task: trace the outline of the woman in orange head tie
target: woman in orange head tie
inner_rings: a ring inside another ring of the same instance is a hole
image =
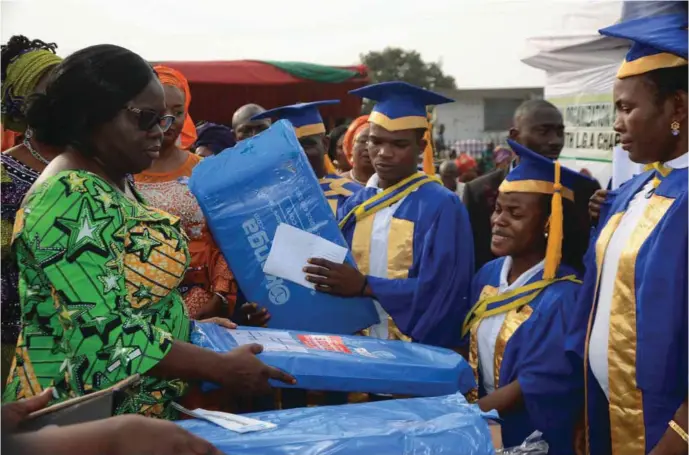
[[[212,238],[199,205],[187,185],[193,169],[203,159],[187,150],[197,137],[195,126],[188,113],[191,97],[188,81],[180,72],[166,66],[154,66],[155,70],[164,88],[167,114],[175,116],[174,124],[165,132],[159,156],[147,170],[134,176],[137,187],[149,205],[170,213],[180,218],[181,224],[190,240],[189,245],[191,262],[180,289],[191,318],[228,317],[233,314],[237,291],[235,280],[222,254]],[[269,317],[266,312],[260,316]]]
[[[375,172],[368,151],[369,122],[368,124],[369,115],[357,117],[350,125],[345,135],[343,143],[343,149],[348,160],[352,165],[352,169],[341,175],[355,182],[365,186],[369,179]]]

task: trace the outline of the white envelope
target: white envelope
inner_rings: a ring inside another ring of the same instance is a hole
[[[340,264],[344,263],[347,253],[347,249],[323,238],[287,224],[281,223],[277,228],[268,257],[263,267],[264,273],[278,277],[312,289],[316,288],[314,284],[307,281],[303,268],[308,265],[308,258],[322,258]]]

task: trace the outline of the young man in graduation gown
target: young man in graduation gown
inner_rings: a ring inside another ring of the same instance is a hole
[[[688,148],[687,127],[687,16],[683,14],[658,16],[623,22],[599,31],[603,35],[631,40],[632,45],[618,73],[613,94],[617,110],[614,129],[621,134],[622,145],[633,161],[654,168],[634,177],[617,190],[609,192],[600,212],[600,222],[587,255],[586,274],[577,304],[567,319],[572,326],[568,349],[583,356],[586,397],[586,450],[590,455],[666,455],[687,453],[687,310],[688,304],[687,267],[688,223],[687,184]]]
[[[318,108],[323,105],[338,104],[339,100],[322,101],[303,103],[275,108],[253,116],[250,120],[255,121],[275,117],[289,121],[294,128],[297,137],[307,157],[334,214],[336,214],[340,206],[353,194],[362,188],[359,184],[338,175],[327,154],[329,143],[329,138],[326,134],[326,129]]]
[[[370,336],[386,339],[396,339],[452,348],[458,347],[461,341],[460,326],[469,308],[468,296],[473,270],[473,241],[467,213],[461,201],[435,178],[417,171],[418,160],[426,145],[423,138],[427,127],[426,106],[453,102],[449,98],[400,81],[365,86],[350,93],[377,101],[370,118],[369,152],[376,172],[370,179],[365,188],[350,198],[338,212],[341,228],[356,260],[358,270],[347,264],[337,264],[315,257],[305,269],[309,280],[315,283],[317,290],[344,296],[370,296],[375,299],[381,322],[368,330]]]

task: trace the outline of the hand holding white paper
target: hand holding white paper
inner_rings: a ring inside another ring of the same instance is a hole
[[[315,289],[315,285],[307,280],[302,268],[308,265],[309,258],[323,258],[335,263],[341,264],[345,261],[348,249],[315,235],[281,222],[277,228],[270,252],[263,268],[264,273],[282,278],[311,289]]]

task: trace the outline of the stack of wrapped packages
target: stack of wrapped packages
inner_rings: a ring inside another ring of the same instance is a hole
[[[463,358],[452,350],[412,343],[359,336],[333,335],[265,329],[241,328],[230,330],[211,323],[196,323],[191,336],[193,344],[219,352],[227,352],[241,345],[255,343],[263,345],[264,351],[259,356],[263,362],[287,372],[297,378],[297,388],[310,390],[391,394],[410,396],[436,396],[452,394],[456,392],[466,393],[476,386],[472,369]],[[286,388],[293,387],[276,381],[273,386]]]
[[[257,343],[264,345],[261,361],[293,374],[300,389],[327,391],[363,392],[423,397],[401,400],[266,412],[248,416],[277,424],[277,428],[251,433],[239,434],[200,420],[185,421],[180,424],[217,445],[224,453],[241,454],[319,455],[370,454],[494,454],[486,416],[476,406],[467,404],[462,394],[475,387],[474,373],[461,356],[451,350],[423,345],[352,335],[363,329],[379,322],[372,300],[367,298],[341,298],[319,293],[302,285],[265,274],[263,270],[278,226],[283,223],[319,236],[343,247],[347,246],[325,197],[291,126],[284,122],[277,122],[267,131],[199,164],[194,171],[190,186],[204,212],[214,236],[247,299],[267,308],[271,312],[270,328],[241,328],[230,330],[211,324],[195,324],[191,340],[196,344],[223,353],[244,344]],[[345,260],[354,264],[349,253]]]

